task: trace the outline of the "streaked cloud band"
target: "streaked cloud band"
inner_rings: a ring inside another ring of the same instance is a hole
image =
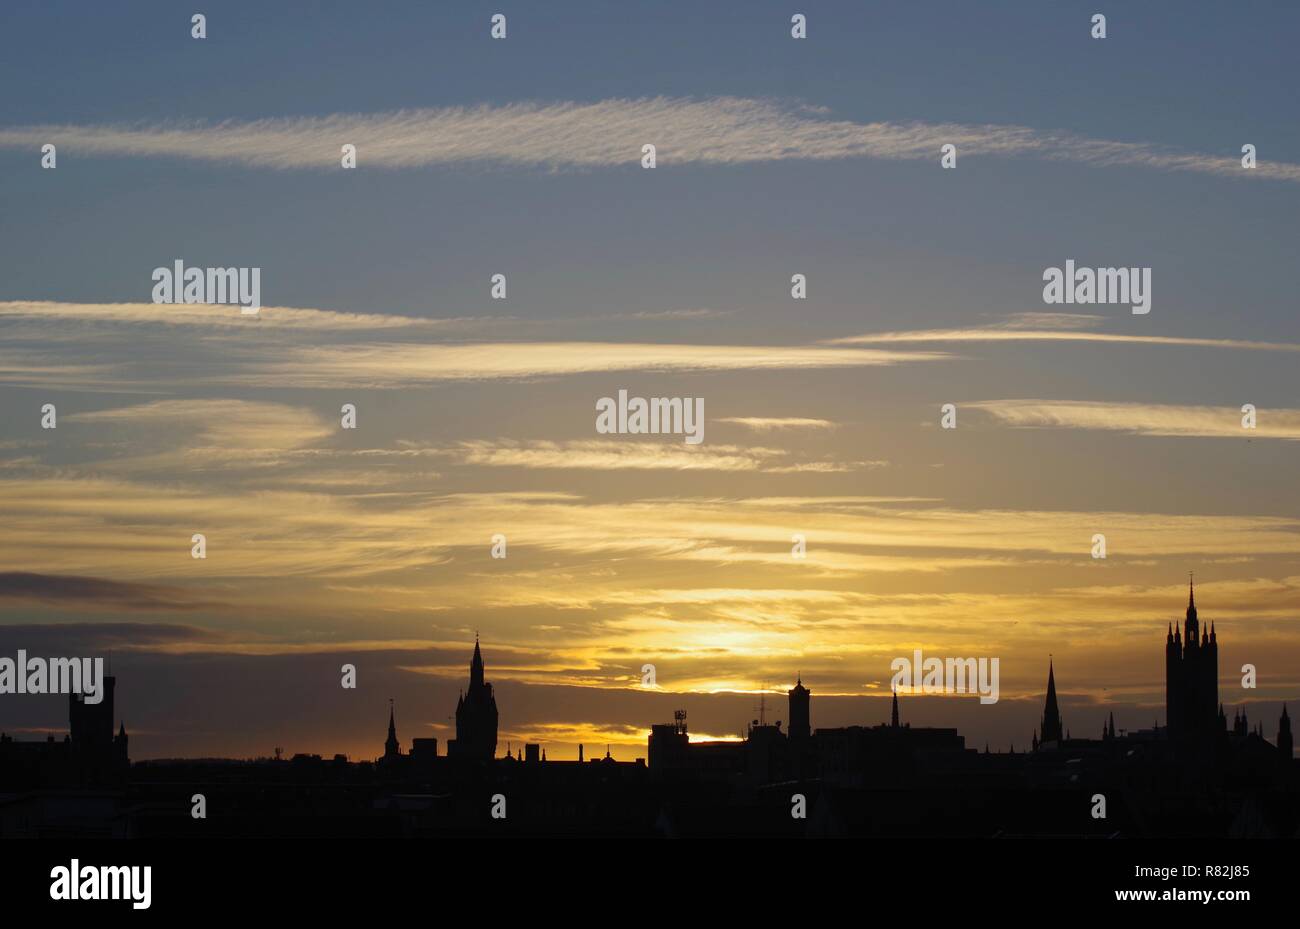
[[[962,406],[982,410],[1005,424],[1017,427],[1063,428],[1116,431],[1152,436],[1227,437],[1242,439],[1265,438],[1300,440],[1300,410],[1292,409],[1263,408],[1257,411],[1257,426],[1251,429],[1242,428],[1242,410],[1232,407],[1220,407],[1111,402],[1045,400],[1035,399],[1009,399],[969,403]]]
[[[341,144],[356,144],[359,165],[396,169],[475,163],[487,163],[549,169],[587,169],[639,164],[643,144],[655,143],[662,166],[697,164],[730,165],[771,161],[864,158],[937,161],[941,145],[954,144],[961,156],[1026,156],[1105,167],[1126,166],[1300,182],[1300,165],[1262,161],[1252,170],[1242,169],[1236,150],[1226,143],[1222,155],[1180,151],[1144,143],[1097,139],[1067,132],[1012,125],[835,120],[822,108],[786,104],[769,100],[722,97],[698,99],[657,97],[590,102],[520,103],[501,106],[429,108],[378,113],[268,118],[250,121],[100,125],[51,124],[0,128],[0,148],[32,148],[51,142],[79,155],[179,158],[279,169],[338,168]]]

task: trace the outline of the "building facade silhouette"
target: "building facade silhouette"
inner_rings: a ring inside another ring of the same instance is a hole
[[[459,759],[482,761],[491,761],[495,756],[498,728],[498,711],[491,683],[485,681],[485,671],[479,643],[477,636],[470,668],[470,677],[468,690],[460,695],[455,714],[456,738],[448,743],[448,755]]]
[[[1166,643],[1166,701],[1168,734],[1173,741],[1208,743],[1223,729],[1225,724],[1218,698],[1218,668],[1217,635],[1212,624],[1208,630],[1199,622],[1194,597],[1194,589],[1189,581],[1189,600],[1182,629],[1169,625]]]

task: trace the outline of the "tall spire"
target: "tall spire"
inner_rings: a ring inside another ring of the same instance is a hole
[[[891,726],[896,729],[900,727],[899,706],[896,689],[893,691],[891,717]]]
[[[1041,742],[1060,742],[1063,738],[1062,723],[1058,703],[1054,679],[1054,664],[1049,658],[1049,677],[1043,718],[1041,727],[1042,733]]]
[[[470,686],[472,689],[483,685],[484,681],[484,666],[480,648],[479,639],[476,632],[476,641],[470,669]]]
[[[393,701],[390,697],[390,716],[384,754],[385,759],[394,759],[400,755],[400,745],[396,734]]]

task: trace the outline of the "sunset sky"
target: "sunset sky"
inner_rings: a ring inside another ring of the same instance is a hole
[[[205,1],[208,39],[191,39],[188,6],[47,3],[0,9],[0,656],[110,654],[133,758],[313,752],[379,756],[392,697],[401,738],[447,737],[477,631],[500,708],[500,747],[541,740],[551,758],[644,755],[647,730],[683,707],[697,736],[737,737],[763,692],[777,720],[797,673],[812,690],[814,727],[887,720],[891,660],[898,656],[999,657],[1002,701],[904,696],[904,720],[959,727],[972,747],[1027,748],[1052,656],[1067,728],[1093,738],[1111,710],[1120,729],[1164,724],[1164,630],[1182,615],[1193,571],[1201,619],[1219,631],[1221,696],[1274,734],[1280,701],[1300,699],[1300,307],[1295,279],[1300,192],[1300,8],[1288,3],[828,3],[484,3],[291,6]],[[596,433],[595,402],[623,389],[640,396],[704,398],[705,440]],[[261,268],[263,310],[151,303],[153,268],[186,265]],[[1152,309],[1043,303],[1043,270],[1066,264],[1152,268]],[[65,698],[0,695],[0,729],[25,739],[66,731]],[[790,38],[791,13],[808,13],[808,39]],[[339,687],[342,663],[358,665],[357,690]],[[1088,35],[1096,11],[1109,13],[1107,39]],[[495,12],[508,16],[508,39],[487,36]],[[957,145],[957,169],[940,168],[940,145]],[[340,145],[357,145],[357,169],[340,168]],[[340,428],[342,404],[357,405],[358,429]],[[1258,690],[1240,688],[1246,662],[1259,667]],[[207,559],[190,558],[192,534],[207,535]],[[808,299],[790,298],[794,273],[807,275]],[[957,429],[939,428],[945,403],[957,405]],[[44,143],[57,145],[57,169],[40,168]],[[40,428],[44,403],[57,407],[58,429]],[[641,168],[642,144],[657,145],[657,168]],[[1240,167],[1245,143],[1258,147],[1258,168]],[[496,273],[508,278],[507,300],[488,293]],[[1258,428],[1242,429],[1242,405],[1258,408]],[[509,556],[489,557],[499,532]]]

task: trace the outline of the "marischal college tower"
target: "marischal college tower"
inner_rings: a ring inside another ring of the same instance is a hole
[[[1168,733],[1171,739],[1185,741],[1208,741],[1221,726],[1218,713],[1218,669],[1217,638],[1212,625],[1207,633],[1199,624],[1194,599],[1194,590],[1189,581],[1189,600],[1182,632],[1171,625],[1167,636],[1166,649],[1166,697]]]
[[[459,698],[455,714],[456,728],[456,738],[448,747],[449,755],[473,760],[490,761],[495,757],[498,726],[498,712],[491,683],[484,681],[484,665],[477,637],[470,669],[469,689]]]

